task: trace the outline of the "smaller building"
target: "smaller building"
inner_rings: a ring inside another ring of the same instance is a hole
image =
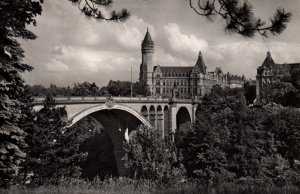
[[[245,77],[244,75],[240,76],[236,75],[233,75],[229,73],[227,73],[227,84],[228,84],[230,88],[239,88],[243,87],[244,83],[248,81]]]

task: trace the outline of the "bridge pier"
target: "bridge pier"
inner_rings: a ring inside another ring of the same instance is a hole
[[[192,106],[192,112],[191,119],[192,123],[194,123],[196,119],[196,114],[197,106],[198,105],[194,104]]]
[[[114,151],[115,159],[117,164],[118,172],[118,176],[126,176],[127,174],[127,169],[125,167],[125,163],[123,159],[125,154],[124,150],[116,150]]]
[[[170,106],[170,114],[171,120],[170,125],[170,129],[173,134],[175,134],[176,130],[175,132],[176,128],[176,121],[177,107],[175,103],[172,103]]]
[[[163,138],[164,130],[163,122],[164,124],[163,119],[164,121],[163,113],[157,113],[156,117],[157,125],[157,129]]]

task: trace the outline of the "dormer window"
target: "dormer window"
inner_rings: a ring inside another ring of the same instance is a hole
[[[158,80],[160,79],[156,80],[156,85],[159,86],[160,86],[160,80]]]

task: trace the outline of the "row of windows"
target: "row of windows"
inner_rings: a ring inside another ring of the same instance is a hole
[[[184,94],[182,95],[189,94],[189,89],[187,88],[178,88],[179,95],[180,94]],[[171,94],[172,96],[172,90],[169,88],[162,88],[162,94],[165,94],[170,96]],[[201,94],[201,90],[199,91],[200,93],[198,94],[197,89],[198,88],[193,88],[192,91],[193,91],[193,95],[202,95]],[[161,94],[160,89],[161,88],[156,88],[156,94]]]
[[[163,80],[162,83],[163,86],[173,85],[176,84],[178,86],[188,86],[188,80]],[[161,85],[161,84],[160,80],[156,80],[156,85]],[[197,84],[197,80],[193,80],[195,86]]]
[[[165,77],[189,77],[189,73],[162,73],[162,76]],[[161,76],[158,74],[155,76],[158,78]]]
[[[178,92],[182,94],[187,94],[189,93],[189,89],[187,88],[178,88]],[[170,88],[162,88],[162,93],[165,94],[170,94],[172,93],[172,89]],[[156,90],[156,94],[160,94],[161,92],[160,87],[157,87]]]

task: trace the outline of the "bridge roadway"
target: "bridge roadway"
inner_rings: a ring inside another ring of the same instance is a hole
[[[92,117],[101,124],[111,139],[114,145],[114,152],[118,168],[119,174],[124,174],[124,167],[121,157],[122,159],[124,153],[123,148],[123,143],[126,138],[126,134],[129,134],[136,129],[139,125],[143,124],[156,130],[164,137],[177,130],[184,130],[192,125],[195,119],[195,114],[199,101],[194,99],[172,99],[162,98],[140,97],[113,97],[109,98],[98,96],[85,96],[83,97],[73,96],[71,97],[54,97],[58,107],[59,106],[65,106],[66,112],[66,117],[71,126],[81,119],[87,116]],[[44,97],[35,97],[33,102],[35,111],[40,111],[43,107]]]

